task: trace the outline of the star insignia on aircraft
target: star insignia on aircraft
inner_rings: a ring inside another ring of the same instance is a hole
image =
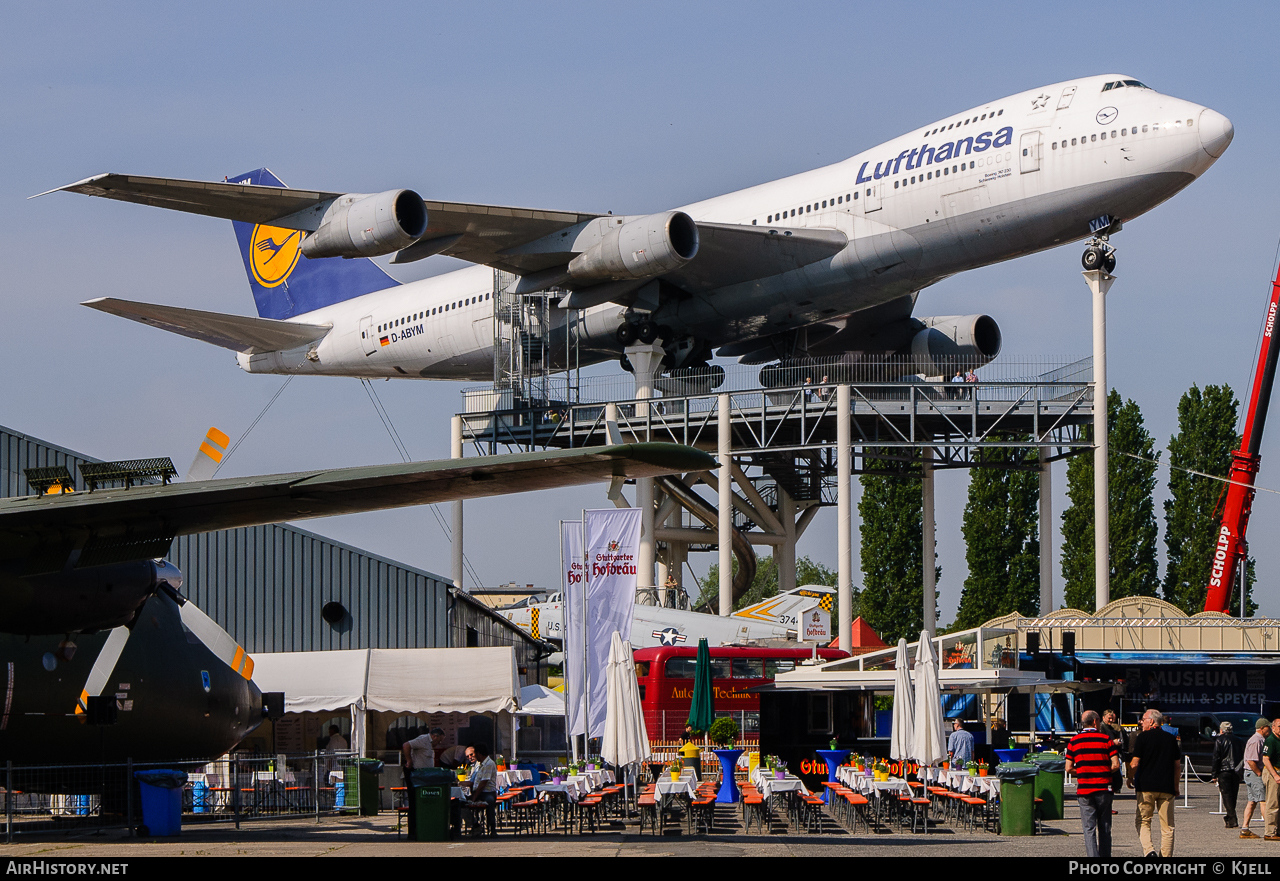
[[[1051,96],[1042,93],[1042,94],[1033,99],[1032,102],[1033,109],[1042,109],[1046,107]]]
[[[656,630],[651,633],[653,637],[660,640],[663,646],[673,646],[679,643],[685,642],[687,638],[674,627],[669,627],[661,630]]]

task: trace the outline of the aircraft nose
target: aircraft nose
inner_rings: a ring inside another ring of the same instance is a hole
[[[1219,158],[1232,141],[1234,134],[1234,127],[1229,119],[1216,111],[1206,108],[1201,112],[1199,120],[1199,136],[1203,148],[1212,158]]]

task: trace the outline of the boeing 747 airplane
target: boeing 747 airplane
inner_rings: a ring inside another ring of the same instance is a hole
[[[234,350],[243,369],[257,373],[489,380],[493,375],[495,289],[513,294],[563,291],[552,319],[562,344],[574,309],[582,364],[618,358],[630,343],[661,343],[667,370],[703,366],[713,354],[753,363],[808,356],[914,355],[927,375],[933,359],[956,356],[983,363],[998,355],[1002,337],[988,315],[912,317],[918,291],[960,272],[1087,238],[1083,266],[1112,270],[1116,261],[1109,235],[1185,188],[1221,157],[1233,138],[1233,124],[1217,110],[1165,95],[1126,75],[1107,74],[1045,86],[959,111],[835,164],[656,214],[617,216],[432,201],[404,189],[369,195],[288,189],[266,168],[218,183],[105,174],[68,185],[63,190],[232,219],[259,313],[255,318],[110,299],[90,300],[86,305]],[[444,253],[478,265],[402,285],[367,258],[393,253],[398,264]]]

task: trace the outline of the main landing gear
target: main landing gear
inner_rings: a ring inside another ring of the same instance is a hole
[[[1087,272],[1100,269],[1112,274],[1116,267],[1116,249],[1109,244],[1106,237],[1094,237],[1089,243],[1081,258],[1082,265]]]
[[[616,332],[616,338],[619,344],[624,348],[637,342],[648,345],[653,343],[660,338],[669,338],[670,332],[664,333],[664,329],[651,319],[646,318],[636,322],[627,322],[620,326]]]

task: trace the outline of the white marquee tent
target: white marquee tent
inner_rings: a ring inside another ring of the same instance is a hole
[[[383,711],[403,714],[451,712],[463,714],[513,712],[519,709],[521,690],[513,646],[429,649],[376,649],[254,654],[253,682],[264,692],[284,692],[286,713],[350,711],[352,722],[352,748],[362,755],[366,752],[365,713]]]

